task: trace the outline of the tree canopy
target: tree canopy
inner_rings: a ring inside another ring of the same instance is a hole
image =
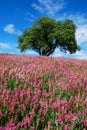
[[[78,45],[77,44],[75,37],[76,26],[73,22],[72,20],[67,19],[63,21],[57,21],[54,19],[50,18],[43,16],[45,17],[41,17],[36,20],[30,28],[25,29],[22,35],[18,37],[19,44],[18,47],[21,51],[22,52],[26,50],[27,49],[32,49],[39,53],[39,55],[43,55],[48,56],[53,53],[56,48],[59,47],[60,50],[66,53],[68,52],[72,53],[71,54],[76,52],[76,51],[80,49]]]

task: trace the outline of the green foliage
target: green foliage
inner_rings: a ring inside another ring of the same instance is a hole
[[[64,91],[61,95],[62,100],[63,99],[65,99],[69,100],[70,98],[70,94],[66,91]]]
[[[14,89],[14,88],[16,85],[16,78],[12,79],[8,79],[8,88],[13,89]]]
[[[38,18],[30,28],[24,30],[23,34],[22,35],[18,37],[19,44],[18,47],[21,51],[21,52],[26,50],[27,49],[32,49],[39,53],[39,55],[44,55],[48,56],[53,53],[56,48],[59,47],[61,51],[65,52],[69,51],[70,53],[74,53],[77,51],[75,50],[80,50],[79,46],[77,46],[75,37],[75,33],[76,27],[72,20],[66,19],[68,20],[62,21],[57,21],[54,19],[49,18],[44,16],[45,17]]]

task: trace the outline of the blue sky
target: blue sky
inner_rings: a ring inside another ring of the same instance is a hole
[[[47,16],[53,18],[57,20],[63,20],[67,18],[72,19],[75,23],[77,25],[76,36],[77,44],[80,45],[81,49],[82,50],[78,52],[78,50],[75,54],[69,55],[71,54],[65,54],[59,51],[57,48],[52,56],[59,57],[71,57],[83,59],[87,59],[87,0],[64,0],[13,0],[15,1],[9,0],[3,0],[1,1],[0,2],[0,53],[22,54],[34,55],[38,55],[37,53],[31,50],[28,50],[23,53],[20,53],[20,50],[17,49],[18,41],[17,39],[19,35],[21,35],[24,29],[24,28],[32,26],[33,22],[39,17],[43,16]]]

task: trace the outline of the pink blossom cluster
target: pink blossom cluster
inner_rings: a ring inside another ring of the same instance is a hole
[[[23,129],[28,130],[60,130],[58,129],[65,130],[86,130],[87,128],[87,60],[81,60],[66,58],[59,58],[40,56],[34,57],[36,56],[28,56],[4,54],[0,54],[0,130],[19,130]]]

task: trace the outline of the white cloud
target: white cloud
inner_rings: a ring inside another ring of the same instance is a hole
[[[65,14],[61,17],[60,18],[66,19],[67,18],[72,19],[78,27],[79,24],[80,25],[86,24],[87,23],[87,19],[86,14],[81,13],[71,14],[63,13]]]
[[[65,4],[64,5],[64,0],[58,0],[60,1],[56,0],[37,0],[39,4],[33,3],[32,6],[34,9],[41,13],[46,13],[46,14],[51,16],[54,17],[58,11],[59,11],[63,9]]]
[[[35,9],[41,13],[45,12],[44,11],[44,10],[41,6],[34,3],[33,2],[32,7],[34,7],[34,9]]]
[[[87,59],[87,52],[83,51],[85,50],[78,51],[74,54],[70,55],[72,54],[67,53],[65,54],[63,53],[57,48],[52,56],[55,57],[72,57],[78,59]]]
[[[28,50],[23,53],[26,55],[38,55],[36,56],[40,55],[36,52],[32,50]]]
[[[83,42],[87,42],[87,17],[85,17],[85,14],[80,14],[82,13],[78,14],[74,15],[76,14],[73,15],[69,15],[69,18],[73,20],[75,23],[77,27],[76,32],[75,36],[76,34],[76,37],[77,43],[81,45]]]
[[[83,42],[87,42],[87,27],[82,26],[78,28],[76,32],[76,36],[77,42],[78,44],[82,44]]]
[[[31,13],[30,12],[26,12],[28,13],[25,13],[24,20],[26,20],[32,23],[37,17]]]
[[[6,49],[10,48],[9,44],[4,43],[0,42],[0,48],[5,49]]]
[[[63,54],[59,49],[58,47],[56,50],[55,48],[54,54],[51,56],[58,57],[63,57]]]
[[[4,29],[4,31],[5,31],[9,33],[14,33],[15,32],[14,27],[14,25],[12,24],[7,25]]]
[[[4,31],[9,32],[7,33],[19,35],[22,33],[20,31],[15,28],[14,24],[9,24],[4,27]]]
[[[87,53],[85,51],[81,50],[82,51],[77,51],[74,55],[73,53],[74,58],[81,59],[87,59]]]

